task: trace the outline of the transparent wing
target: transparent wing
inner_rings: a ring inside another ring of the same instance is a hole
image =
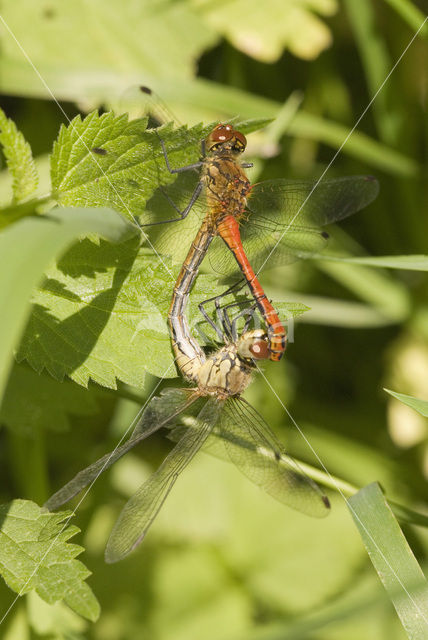
[[[261,416],[248,402],[241,398],[228,400],[222,413],[216,433],[224,440],[225,446],[231,460],[249,479],[279,501],[303,513],[316,517],[325,517],[329,512],[329,501],[319,488],[302,470],[294,459],[285,452],[283,447]]]
[[[171,428],[175,418],[198,398],[189,390],[170,389],[150,402],[136,426],[130,438],[126,442],[78,473],[72,480],[50,497],[44,506],[51,511],[57,509],[75,496],[84,488],[92,483],[106,470],[126,453],[140,442],[162,427]]]
[[[253,268],[257,271],[269,255],[268,265],[286,264],[322,251],[326,245],[327,235],[322,230],[323,226],[339,221],[355,213],[373,201],[378,194],[379,186],[377,180],[369,176],[353,176],[314,182],[279,179],[266,181],[253,185],[249,196],[246,214],[242,219],[240,227],[243,246]],[[185,220],[163,225],[149,232],[158,252],[171,255],[178,263],[183,260],[201,222],[208,210],[203,192],[196,201]],[[190,172],[179,176],[175,182],[158,191],[148,204],[146,212],[141,222],[165,221],[178,215],[171,203],[172,201],[182,211],[190,201],[193,189],[198,182],[198,173]],[[209,252],[210,261],[214,270],[224,275],[236,273],[236,263],[233,256],[226,248],[220,238],[216,238]]]
[[[106,561],[110,563],[120,560],[139,545],[143,539],[178,477],[205,442],[217,420],[221,407],[221,403],[211,397],[205,404],[192,428],[185,430],[184,434],[156,472],[147,480],[131,498],[124,507],[111,533],[105,552]]]
[[[351,176],[315,182],[286,180],[282,179],[264,181],[253,186],[248,200],[247,213],[240,226],[242,242],[246,253],[254,270],[260,269],[269,255],[266,266],[286,264],[322,251],[326,245],[327,235],[321,228],[350,216],[371,203],[377,196],[379,189],[378,181],[370,176]],[[236,272],[236,263],[232,255],[227,255],[217,239],[210,252],[212,266],[224,275]]]

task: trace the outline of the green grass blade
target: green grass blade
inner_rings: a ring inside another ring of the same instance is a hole
[[[348,500],[348,505],[373,565],[391,600],[404,627],[408,636],[412,640],[426,640],[428,633],[428,585],[422,571],[377,483],[373,483],[362,489]]]
[[[379,92],[378,91],[384,82],[392,66],[384,38],[376,23],[375,7],[370,0],[361,0],[357,3],[352,0],[345,0],[345,5],[358,47],[371,97],[376,95],[376,99],[373,103],[372,107],[377,129],[382,140],[386,143],[393,145],[396,139],[397,127],[400,123],[394,110],[391,106],[389,95],[391,91],[391,81]]]
[[[402,402],[413,409],[419,412],[423,417],[428,417],[428,401],[417,398],[404,394],[393,391],[385,388],[384,390],[388,393]]]
[[[0,306],[2,310],[0,324],[0,399],[7,380],[12,360],[12,355],[22,333],[29,312],[31,292],[41,279],[46,268],[55,257],[61,255],[69,244],[83,234],[97,233],[113,241],[118,241],[128,234],[130,227],[115,211],[106,208],[92,209],[76,209],[59,210],[48,217],[28,218],[8,227],[0,236]]]
[[[412,30],[417,31],[425,21],[424,27],[421,30],[419,35],[427,37],[428,35],[428,25],[426,21],[426,15],[421,11],[409,0],[383,0],[394,9],[409,26]]]
[[[317,259],[335,262],[339,262],[365,265],[374,267],[421,271],[428,271],[428,255],[418,254],[414,255],[370,256],[348,258],[344,257],[332,256],[327,254],[317,255]]]

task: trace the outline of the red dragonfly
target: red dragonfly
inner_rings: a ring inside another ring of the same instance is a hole
[[[256,274],[265,264],[283,264],[322,251],[329,236],[320,228],[351,215],[371,203],[378,193],[378,181],[370,176],[356,176],[312,182],[277,179],[251,185],[244,171],[251,164],[239,162],[246,147],[246,136],[229,124],[218,124],[202,143],[202,158],[197,162],[178,168],[171,168],[165,143],[159,138],[168,172],[175,174],[198,171],[199,176],[188,198],[186,206],[180,209],[177,198],[184,199],[187,191],[175,183],[163,191],[167,201],[179,214],[162,222],[182,221],[191,211],[201,214],[202,222],[185,260],[175,287],[169,318],[173,339],[179,329],[175,318],[180,317],[200,265],[215,237],[220,236],[230,251],[221,251],[218,244],[211,249],[211,262],[217,271],[228,276],[235,271],[237,262],[267,327],[270,360],[279,361],[287,344],[285,330],[275,310],[265,294]],[[155,212],[159,204],[159,197],[148,203],[148,209]],[[180,235],[176,242],[181,250],[184,241]],[[167,251],[174,251],[170,243]]]

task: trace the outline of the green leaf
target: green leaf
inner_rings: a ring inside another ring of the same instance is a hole
[[[124,89],[144,78],[147,85],[149,78],[171,76],[188,80],[193,74],[196,60],[204,50],[215,45],[218,37],[201,18],[190,2],[165,2],[161,0],[147,0],[142,3],[94,0],[89,3],[81,3],[53,1],[46,8],[29,0],[6,0],[2,6],[2,16],[6,33],[3,39],[2,57],[0,61],[1,90],[19,95],[37,95],[44,98],[48,97],[47,87],[61,100],[57,90],[60,83],[71,101],[80,101],[82,96],[76,86],[84,84],[86,100],[90,102],[98,89],[102,89],[105,100],[113,86],[108,79],[116,78],[116,90]],[[27,60],[15,43],[15,39],[24,46]],[[35,74],[28,61],[38,70],[39,77]],[[41,76],[46,84],[40,83]],[[11,32],[7,33],[6,25]]]
[[[390,256],[379,256],[349,257],[343,257],[323,254],[316,257],[317,259],[334,262],[339,262],[353,264],[358,264],[382,268],[382,267],[396,269],[423,271],[428,271],[428,255],[412,255]]]
[[[184,127],[173,131],[170,126],[159,130],[146,130],[147,118],[128,122],[127,115],[114,116],[111,111],[100,116],[95,110],[82,121],[79,115],[67,127],[62,126],[51,157],[51,173],[53,194],[62,205],[83,206],[98,206],[108,204],[125,215],[130,221],[135,221],[135,217],[144,213],[146,203],[160,185],[170,183],[175,180],[166,167],[158,132],[169,149],[179,152],[179,167],[198,160],[200,153],[200,141],[205,136],[201,125],[188,130]],[[176,155],[171,153],[173,163]]]
[[[428,622],[427,616],[428,606],[428,584],[396,520],[377,483],[372,483],[347,500],[348,505],[355,522],[374,567],[388,594],[397,612],[409,638],[413,640],[423,640],[427,638]]]
[[[142,388],[146,371],[160,377],[172,377],[176,376],[167,323],[167,316],[172,291],[179,267],[171,265],[171,261],[163,258],[161,262],[153,253],[139,247],[139,238],[135,238],[117,245],[101,242],[98,246],[86,239],[71,249],[61,260],[46,271],[46,279],[33,295],[34,307],[18,353],[18,360],[25,359],[38,373],[45,369],[58,381],[68,374],[77,383],[86,386],[90,379],[104,386],[116,388],[117,380]],[[206,275],[199,277],[192,291],[189,315],[191,326],[201,318],[196,304],[219,292],[216,277]]]
[[[60,255],[71,242],[84,233],[98,233],[116,242],[129,234],[129,227],[117,213],[109,209],[65,209],[60,211],[52,212],[50,216],[25,219],[7,228],[0,236],[0,306],[2,310],[0,321],[0,397],[2,397],[12,359],[13,351],[19,340],[25,325],[30,307],[30,297],[34,288],[42,278],[43,274],[54,257]]]
[[[272,302],[274,307],[279,314],[281,318],[287,320],[291,318],[299,317],[308,311],[310,311],[310,307],[302,303],[297,302],[279,301]]]
[[[384,388],[385,391],[405,404],[415,410],[419,412],[423,417],[428,417],[428,401],[420,399],[404,394],[400,393]]]
[[[0,532],[0,572],[9,587],[20,595],[35,590],[39,596],[49,604],[62,600],[72,609],[87,619],[94,621],[99,617],[99,605],[92,591],[84,581],[90,574],[89,570],[79,561],[75,559],[84,549],[80,546],[68,543],[68,540],[80,531],[77,527],[67,525],[72,512],[50,513],[42,509],[32,502],[23,500],[15,500],[9,504],[0,506],[1,527]]]
[[[13,180],[12,186],[13,198],[13,202],[18,203],[26,199],[36,190],[38,181],[37,173],[30,146],[12,120],[8,119],[2,109],[0,109],[0,144],[2,145],[8,168]]]
[[[274,0],[267,0],[262,4],[254,0],[235,0],[226,4],[205,1],[199,3],[201,12],[209,24],[225,37],[238,49],[257,60],[270,63],[275,62],[283,54],[284,48],[288,48],[293,54],[306,60],[313,60],[326,48],[331,45],[331,34],[327,25],[316,16],[315,12],[325,16],[332,16],[337,10],[337,0],[304,0],[298,3],[288,0],[279,3]]]
[[[69,415],[75,415],[84,416],[91,415],[97,411],[97,405],[93,395],[86,390],[69,381],[65,381],[60,384],[47,375],[39,375],[26,366],[15,364],[10,375],[0,410],[0,423],[5,425],[10,429],[18,433],[37,434],[38,429],[47,429],[55,431],[66,431],[69,427]]]

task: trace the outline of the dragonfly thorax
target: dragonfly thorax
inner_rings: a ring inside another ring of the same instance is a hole
[[[255,360],[268,359],[269,353],[266,333],[261,329],[245,332],[236,343],[227,344],[218,351],[210,356],[207,361],[200,366],[197,376],[198,387],[200,395],[215,395],[222,399],[241,394],[250,383],[253,370],[255,366]]]

